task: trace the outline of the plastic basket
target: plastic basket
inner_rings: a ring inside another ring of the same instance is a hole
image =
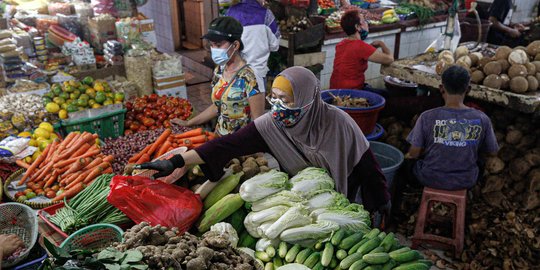
[[[26,249],[19,257],[11,261],[5,260],[1,263],[3,267],[10,267],[15,265],[24,260],[28,255],[36,243],[38,235],[38,222],[37,217],[32,209],[24,204],[16,203],[5,203],[0,205],[0,234],[14,234],[20,237],[24,242]]]
[[[326,90],[321,92],[321,98],[327,103],[331,104],[334,96],[349,96],[355,98],[366,98],[371,106],[366,108],[353,108],[336,106],[350,115],[358,125],[364,134],[371,134],[375,129],[379,113],[384,108],[386,101],[381,95],[374,93],[362,90],[334,89],[336,90]]]
[[[48,255],[46,251],[39,245],[35,245],[34,248],[35,251],[31,251],[28,256],[33,258],[34,259],[28,258],[27,262],[23,262],[23,263],[14,267],[13,270],[35,270],[39,269],[39,268],[45,259],[47,259]]]
[[[380,124],[376,124],[376,126],[373,132],[369,134],[365,135],[366,139],[369,141],[375,141],[382,137],[384,133],[384,129]]]
[[[108,247],[113,243],[122,241],[123,230],[117,226],[110,224],[97,224],[88,226],[77,231],[70,235],[60,246],[60,252],[65,254],[69,253],[69,251],[78,249],[100,251]]]
[[[76,120],[66,121],[62,121],[62,125],[67,133],[75,131],[85,131],[98,134],[100,138],[116,138],[122,136],[124,132],[124,121],[126,109],[121,109],[121,110],[110,112],[104,113],[100,115],[94,117],[84,118]]]
[[[404,159],[404,156],[402,152],[396,148],[388,144],[372,141],[370,143],[370,147],[374,154],[385,176],[389,188],[391,186],[395,174],[401,165]]]
[[[64,202],[61,202],[61,203],[50,206],[40,210],[38,210],[38,217],[42,219],[46,224],[60,235],[65,238],[69,238],[69,235],[63,231],[55,224],[51,221],[50,221],[49,217],[55,214],[60,208],[64,207]]]
[[[173,171],[173,173],[168,176],[160,178],[158,179],[167,183],[171,183],[181,178],[186,172],[186,171],[185,167],[181,168],[178,168]],[[168,152],[152,160],[152,161],[168,159],[172,158],[172,156],[186,152],[188,150],[187,147],[179,147]],[[152,170],[134,170],[132,175],[137,176],[141,176],[150,178],[158,171]]]

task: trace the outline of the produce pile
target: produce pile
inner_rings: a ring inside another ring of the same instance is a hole
[[[67,81],[60,84],[52,84],[50,91],[43,96],[43,101],[46,111],[58,115],[60,119],[67,119],[70,113],[76,112],[86,109],[94,109],[99,108],[102,106],[118,103],[122,103],[124,100],[124,94],[120,92],[114,93],[108,83],[102,80],[95,80],[91,77],[85,77],[82,81],[74,80]]]
[[[538,121],[528,115],[520,114],[514,111],[485,106],[494,126],[495,132],[500,148],[498,156],[487,160],[484,180],[478,183],[472,190],[472,199],[467,202],[470,216],[467,220],[467,228],[465,234],[465,250],[461,256],[461,262],[454,262],[453,266],[457,269],[491,269],[497,267],[512,269],[530,269],[539,264],[538,253],[540,246],[539,227],[534,225],[540,222],[540,143]],[[390,118],[381,120],[386,131],[390,134],[382,139],[387,143],[392,144],[405,152],[408,146],[403,139],[410,130],[411,125]],[[398,229],[401,234],[413,235],[417,208],[420,202],[420,193],[413,196],[405,196],[405,201],[400,210],[411,218]],[[439,213],[448,212],[448,207],[439,207]],[[451,265],[450,261],[442,264]]]
[[[0,138],[6,137],[9,135],[15,135],[21,132],[31,130],[37,127],[40,123],[49,119],[50,115],[46,112],[40,96],[28,94],[20,94],[16,95],[5,95],[0,97]]]
[[[50,221],[60,227],[60,229],[68,234],[70,234],[86,226],[94,224],[104,223],[120,225],[130,222],[130,219],[107,201],[107,197],[110,191],[109,185],[114,174],[105,174],[98,177],[86,188],[75,196],[70,200],[65,202],[65,206],[58,210],[50,217]]]
[[[496,49],[495,56],[491,57],[485,56],[478,52],[470,53],[467,47],[462,46],[457,48],[455,54],[449,51],[444,51],[439,54],[438,58],[439,60],[436,66],[436,70],[439,75],[450,66],[456,64],[466,68],[471,74],[471,81],[477,84],[481,84],[488,87],[496,89],[501,89],[517,93],[533,92],[538,90],[540,77],[540,41],[534,41],[525,48],[521,47],[512,48],[505,46]]]
[[[234,249],[230,239],[230,235],[219,228],[217,228],[204,234],[199,238],[187,232],[180,236],[177,228],[167,228],[159,225],[154,227],[145,222],[143,222],[131,228],[124,233],[122,243],[117,243],[112,246],[120,251],[136,250],[141,252],[143,256],[142,261],[148,265],[150,269],[181,269],[196,270],[213,269],[226,270],[231,269],[246,270],[255,269],[255,262],[253,258]]]
[[[332,104],[336,106],[342,107],[359,108],[366,108],[371,106],[366,98],[362,98],[352,97],[350,95],[347,95],[343,96],[333,96]]]
[[[335,4],[336,3],[332,0],[317,0],[318,6],[322,9],[331,9],[336,7]]]
[[[33,132],[26,131],[22,132],[17,135],[19,137],[30,137],[28,144],[30,146],[37,147],[37,150],[30,156],[25,157],[24,160],[17,162],[18,165],[24,168],[28,167],[28,164],[32,164],[42,153],[48,145],[59,137],[54,133],[54,129],[53,125],[48,122],[41,122],[38,126]]]
[[[305,16],[302,17],[290,16],[285,20],[280,20],[279,23],[280,31],[283,33],[290,33],[299,32],[304,30],[308,28],[312,25],[311,21]]]
[[[192,113],[192,105],[185,99],[176,97],[160,96],[156,94],[152,94],[137,98],[132,102],[126,102],[126,109],[127,109],[124,134],[127,135],[146,130],[151,130],[161,128],[161,127],[170,128],[171,126],[170,120],[177,118],[183,120],[188,119]]]
[[[21,186],[25,183],[27,188],[24,192],[18,192],[15,199],[24,201],[32,198],[36,196],[44,196],[55,201],[71,198],[82,190],[93,181],[99,175],[112,172],[110,165],[114,158],[113,156],[104,156],[96,144],[97,135],[86,132],[78,133],[72,132],[62,141],[57,139],[46,147],[40,156],[29,166],[17,185]]]
[[[412,0],[407,3],[400,3],[398,8],[402,12],[409,11],[409,14],[414,14],[418,19],[420,25],[424,25],[428,23],[435,14],[434,10],[440,10],[440,5],[437,4],[437,1],[423,0]],[[445,7],[444,10],[448,10]]]

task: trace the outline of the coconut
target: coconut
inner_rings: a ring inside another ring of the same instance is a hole
[[[526,63],[525,66],[527,69],[528,76],[529,75],[535,75],[536,73],[536,65],[532,63]]]
[[[484,73],[480,70],[475,70],[477,71],[472,72],[471,77],[471,81],[476,84],[482,83],[485,77]]]
[[[510,67],[510,63],[505,59],[500,59],[502,60],[497,60],[497,61],[501,66],[501,72],[504,73],[507,71],[508,71],[509,67]]]
[[[483,57],[485,58],[480,59],[478,63],[478,66],[481,68],[486,67],[484,66],[491,62],[493,61],[497,61],[495,59],[487,57]]]
[[[484,79],[483,84],[485,86],[496,89],[500,89],[500,88],[502,84],[502,80],[498,75],[494,74],[490,74]]]
[[[471,66],[476,66],[478,63],[480,59],[476,54],[472,53],[467,56],[471,59]]]
[[[501,73],[502,69],[500,63],[496,62],[498,61],[494,61],[489,63],[484,66],[483,71],[486,75],[490,75],[493,74],[498,75]]]
[[[495,55],[495,59],[498,60],[504,59],[508,59],[509,56],[512,51],[512,50],[510,47],[506,46],[502,46],[498,48],[497,49]]]
[[[540,83],[540,72],[538,72],[535,76]]]
[[[515,50],[511,52],[508,58],[508,60],[511,65],[520,64],[524,65],[525,64],[529,62],[528,56],[526,52],[523,50],[519,49],[515,49]]]
[[[540,61],[540,53],[536,55],[534,59],[534,61]]]
[[[512,92],[519,93],[524,93],[528,90],[529,86],[528,85],[528,81],[525,77],[519,76],[517,77],[515,77],[510,80],[510,89]]]
[[[536,72],[540,72],[540,61],[534,61],[532,62],[531,62],[534,66],[535,64]]]
[[[470,68],[472,65],[472,60],[469,56],[465,55],[465,56],[460,57],[456,62],[457,65],[464,66]]]
[[[527,54],[533,57],[540,53],[540,40],[536,40],[529,44],[526,49]]]
[[[527,77],[528,85],[528,91],[532,91],[533,92],[538,90],[539,83],[535,76],[529,76]]]
[[[506,74],[501,74],[500,77],[502,81],[501,88],[502,89],[508,89],[509,87],[510,77]]]
[[[442,73],[452,65],[442,60],[436,64],[435,70],[438,75],[442,75]]]
[[[517,65],[513,65],[509,68],[508,73],[509,77],[512,78],[519,76],[526,76],[528,73],[526,66],[515,64]]]
[[[440,52],[438,56],[438,60],[440,60],[446,56],[451,57],[452,59],[454,58],[454,54],[450,51],[449,50],[445,50],[441,52]]]
[[[455,52],[455,58],[458,59],[462,57],[463,56],[467,56],[469,53],[469,49],[465,46],[458,46]]]

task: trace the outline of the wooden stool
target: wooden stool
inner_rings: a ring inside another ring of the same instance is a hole
[[[414,234],[412,238],[412,247],[415,248],[422,243],[426,243],[434,246],[443,247],[452,247],[454,250],[454,254],[456,257],[460,256],[463,250],[464,242],[465,217],[466,205],[466,189],[453,191],[439,190],[425,187],[423,191],[422,199],[419,210]],[[445,237],[427,233],[424,233],[424,229],[428,215],[431,201],[436,201],[455,205],[455,209],[453,217],[453,227],[452,238]]]

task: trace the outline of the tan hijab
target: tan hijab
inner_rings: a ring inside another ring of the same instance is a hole
[[[320,96],[319,82],[313,73],[304,67],[292,67],[285,70],[279,75],[287,78],[293,87],[295,107],[302,107],[313,101],[313,103],[299,121],[293,127],[285,127],[272,118],[271,113],[267,113],[255,120],[255,126],[264,139],[284,170],[293,175],[305,168],[311,166],[326,168],[336,183],[337,191],[347,195],[347,180],[356,165],[369,147],[369,143],[358,126],[350,116],[341,110],[324,102]]]

